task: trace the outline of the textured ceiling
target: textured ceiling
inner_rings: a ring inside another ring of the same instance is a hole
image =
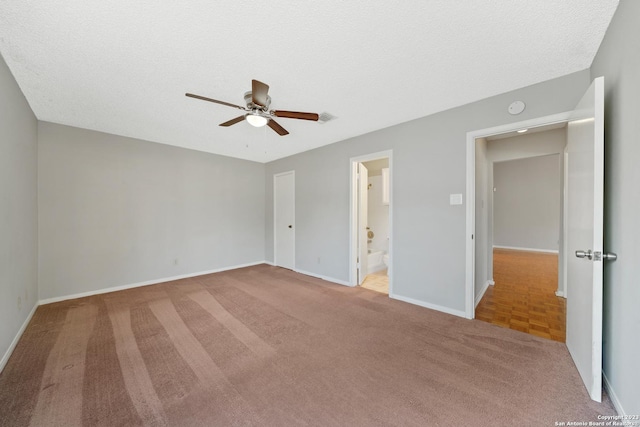
[[[72,0],[60,1],[6,0],[0,1],[0,50],[38,119],[262,162],[266,162],[539,82],[589,68],[619,1],[615,0],[467,0],[373,1],[369,0],[304,2],[291,0],[251,1],[228,0],[179,2],[163,0],[122,1]],[[289,119],[277,119],[291,134],[282,138],[268,128],[252,128],[246,121],[225,129],[217,125],[239,115],[239,110],[185,97],[185,91],[242,105],[244,92],[250,90],[251,78],[270,84],[273,109],[331,113],[338,118],[325,124]]]

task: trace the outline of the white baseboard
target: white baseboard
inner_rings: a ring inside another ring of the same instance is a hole
[[[391,293],[389,296],[390,298],[398,300],[423,307],[434,310],[453,315],[460,317],[466,318],[466,313],[463,311],[457,310],[442,306],[426,302],[403,296]]]
[[[248,267],[267,263],[264,261],[257,261],[259,262],[254,262],[204,271],[169,277],[155,279],[147,281],[124,285],[112,287],[91,291],[40,300],[38,304],[43,305],[73,299],[96,295],[145,286],[193,277],[221,272],[241,268]]]
[[[2,372],[4,368],[15,348],[18,342],[25,330],[33,316],[39,304],[36,302],[34,306],[19,330],[18,331],[14,339],[0,361],[0,372]]]
[[[558,289],[555,293],[556,296],[560,297],[565,298],[564,292],[563,292],[559,290]]]
[[[522,251],[534,252],[551,253],[558,254],[559,252],[558,250],[536,249],[538,248],[517,247],[505,246],[494,245],[493,248],[496,249],[504,249]]]
[[[479,294],[476,296],[475,301],[474,307],[478,307],[477,306],[483,297],[487,290],[489,286],[492,286],[496,283],[492,280],[487,280],[483,286],[483,287]]]
[[[617,395],[611,385],[603,370],[602,374],[604,381],[605,388],[615,408],[619,415],[624,416],[628,415],[623,408],[621,403]]]
[[[349,282],[334,278],[317,274],[302,270],[296,269],[292,271],[305,275],[317,278],[334,283],[346,286],[352,286]]]

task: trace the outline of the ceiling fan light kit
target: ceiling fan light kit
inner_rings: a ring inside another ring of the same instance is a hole
[[[252,90],[244,94],[245,107],[186,92],[186,96],[219,104],[246,111],[248,113],[220,124],[220,126],[227,127],[245,120],[251,125],[255,127],[262,127],[267,125],[273,130],[281,136],[286,136],[289,132],[277,123],[271,116],[314,121],[319,121],[319,115],[315,113],[309,113],[292,111],[276,110],[268,110],[271,103],[271,98],[268,94],[269,86],[257,80],[252,80]]]
[[[268,121],[268,119],[258,114],[252,113],[245,115],[245,118],[247,122],[251,125],[255,127],[262,127],[266,125]]]

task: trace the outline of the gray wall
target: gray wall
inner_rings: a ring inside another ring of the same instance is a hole
[[[559,251],[560,229],[560,207],[561,195],[560,154],[534,157],[493,163],[493,186],[495,190],[493,196],[493,245],[498,246],[553,251]]]
[[[474,287],[476,303],[484,292],[489,281],[493,281],[492,266],[492,235],[493,231],[492,210],[492,196],[490,192],[491,187],[490,180],[490,169],[492,165],[488,160],[487,155],[487,140],[479,137],[476,141],[475,184],[476,188],[475,199],[475,261],[474,272],[475,276]]]
[[[465,310],[465,205],[449,206],[449,194],[466,193],[466,132],[571,110],[588,86],[590,79],[589,71],[581,72],[483,100],[423,118],[356,137],[334,144],[268,163],[266,170],[266,259],[273,261],[273,214],[273,173],[296,170],[296,268],[342,281],[349,281],[349,206],[350,158],[389,149],[393,150],[392,179],[393,203],[393,295],[459,312]],[[522,100],[528,105],[524,113],[514,117],[507,112],[507,106],[515,100]]]
[[[565,127],[538,132],[527,133],[512,137],[488,141],[487,156],[488,160],[492,162],[506,161],[534,157],[551,154],[559,154],[563,153],[566,146],[566,125]]]
[[[640,300],[640,223],[638,219],[640,210],[640,193],[637,186],[640,181],[640,170],[638,163],[640,156],[640,103],[638,96],[640,92],[640,26],[637,21],[640,16],[640,2],[633,0],[621,0],[617,11],[591,68],[591,78],[605,75],[605,249],[619,254],[617,262],[605,263],[604,310],[604,372],[618,398],[623,410],[628,414],[640,414],[640,370],[638,366],[638,356],[640,352],[640,312],[638,308]]]
[[[264,261],[264,165],[257,163],[44,122],[39,123],[39,273],[40,298],[47,299],[256,262]]]
[[[2,57],[0,57],[0,302],[0,360],[2,360],[21,327],[38,300],[37,283],[37,121],[28,104]]]

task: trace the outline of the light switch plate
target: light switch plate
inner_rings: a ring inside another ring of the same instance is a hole
[[[450,205],[462,205],[462,194],[450,194]]]

